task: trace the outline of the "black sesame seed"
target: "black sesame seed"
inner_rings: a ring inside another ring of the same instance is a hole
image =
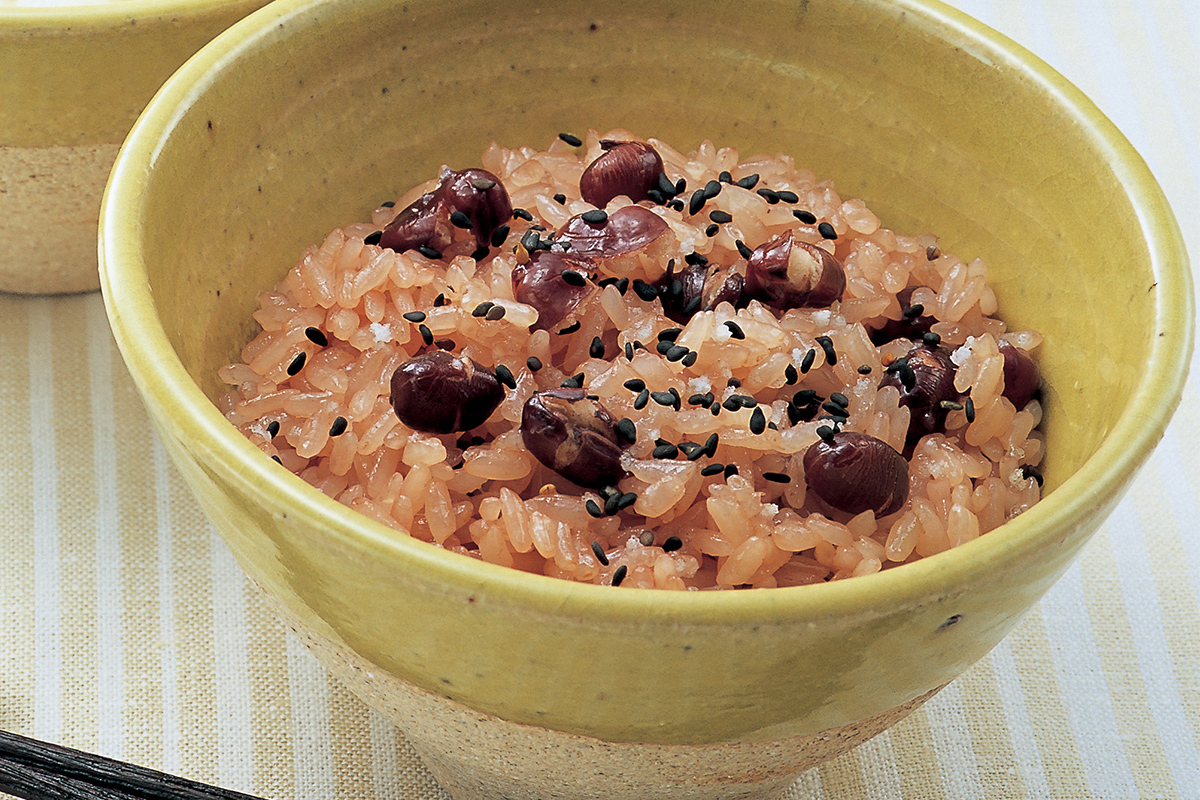
[[[559,133],[558,138],[572,147],[580,147],[584,142],[577,136],[569,133]]]
[[[669,362],[676,362],[681,360],[690,352],[689,348],[682,346],[672,346],[664,355]]]
[[[734,395],[733,398],[736,398],[742,408],[754,408],[758,406],[758,401],[753,396],[747,395]]]
[[[472,223],[469,217],[462,212],[457,210],[450,213],[449,220],[452,224],[461,229],[472,229]]]
[[[731,463],[726,465],[723,471],[724,477],[728,478],[734,475],[738,475],[739,471],[736,465]]]
[[[1044,484],[1044,477],[1038,468],[1032,465],[1024,465],[1021,467],[1023,476],[1027,479],[1032,477],[1041,488]]]
[[[673,552],[681,549],[683,545],[681,538],[677,536],[670,536],[662,543],[662,550],[665,552]]]
[[[444,293],[439,293],[433,302],[433,307],[441,307],[446,305],[446,299]]]
[[[673,342],[669,340],[662,340],[656,343],[656,350],[660,355],[664,355],[675,346]]]
[[[765,480],[777,483],[786,484],[791,482],[791,478],[787,473],[771,472],[765,472],[761,475]]]
[[[729,330],[731,338],[738,340],[742,340],[746,338],[745,333],[737,323],[731,320],[729,320],[724,323],[725,327]]]
[[[763,433],[766,429],[766,419],[761,407],[756,407],[751,416],[749,425],[751,432],[757,435]]]
[[[702,445],[688,442],[690,443],[680,443],[680,448],[685,452],[688,461],[695,461],[707,454],[706,448]]]
[[[585,509],[593,518],[601,518],[603,515],[603,510],[594,500],[589,498],[585,503]],[[607,566],[607,560],[605,555],[597,542],[592,542],[592,548],[598,559],[603,565]]]
[[[306,337],[312,342],[317,345],[323,347],[328,344],[328,340],[325,334],[318,328],[309,326],[304,331]]]
[[[790,204],[798,202],[799,198],[797,194],[789,190],[778,190],[777,195],[781,201]]]
[[[561,276],[564,281],[570,285],[577,287],[582,287],[586,285],[587,281],[586,276],[575,270],[568,269],[562,272]]]
[[[364,245],[378,245],[382,237],[382,229],[371,233],[364,237]]]
[[[520,245],[527,251],[531,253],[540,248],[540,239],[537,232],[530,228],[523,234],[520,240]]]
[[[559,330],[558,335],[568,335],[578,331],[581,327],[582,321],[578,320],[570,325]]]
[[[642,389],[635,398],[633,405],[635,410],[641,410],[647,405],[650,397],[650,392],[646,389]]]
[[[307,355],[306,351],[301,351],[286,368],[287,375],[294,376],[301,371],[306,361]]]
[[[427,316],[423,311],[412,311],[403,314],[403,318],[408,321],[414,323],[421,323],[426,320]]]
[[[697,393],[690,396],[687,401],[688,405],[703,406],[707,407],[707,398],[702,394]]]
[[[779,195],[773,190],[766,187],[762,187],[755,191],[757,194],[765,199],[769,204],[773,205],[779,203]]]
[[[926,250],[926,256],[928,261],[936,261],[941,255],[940,248],[936,245],[929,245]]]
[[[565,380],[560,385],[565,388],[582,388],[585,378],[585,374],[581,372]]]
[[[515,377],[509,368],[503,364],[497,364],[494,371],[497,379],[501,384],[511,389],[515,389],[517,384]]]
[[[789,424],[794,426],[800,422],[803,418],[803,411],[793,402],[789,402],[786,406],[785,410],[789,421]]]
[[[615,285],[619,293],[624,296],[629,288],[630,280],[628,277],[623,277],[617,281]]]
[[[716,236],[720,231],[719,225],[715,224],[709,224],[705,229],[705,235],[710,238]]]
[[[510,231],[510,226],[505,224],[496,228],[492,233],[490,237],[490,244],[494,247],[499,247],[506,241]]]
[[[975,406],[972,398],[969,395],[964,402],[964,409],[968,423],[974,423],[976,415]]]
[[[727,381],[727,386],[729,387],[738,388],[742,385],[740,379],[731,376]]]
[[[689,199],[688,208],[689,215],[697,215],[703,207],[707,199],[703,188],[694,191]]]
[[[266,430],[270,438],[273,438],[278,435],[280,428],[280,424],[277,420],[273,420],[267,425]]]
[[[821,408],[833,417],[838,417],[844,419],[848,418],[847,409],[843,406],[832,401],[827,401],[821,404]]]
[[[446,338],[435,341],[434,344],[440,349],[448,351],[453,351],[456,347],[456,342],[452,339]]]
[[[423,324],[418,326],[418,330],[426,346],[433,344],[434,338],[430,329]]]
[[[667,206],[672,209],[682,213],[684,209],[684,204],[681,199],[676,198],[671,201]]]
[[[438,260],[442,258],[442,253],[439,251],[427,245],[422,244],[417,247],[418,252],[422,255],[432,260]]]
[[[810,212],[805,210],[797,210],[793,210],[793,215],[800,221],[805,224],[811,225],[817,223],[817,217]]]
[[[589,347],[589,354],[591,358],[598,359],[603,359],[605,354],[606,349],[604,344],[600,337],[596,336],[593,339]]]
[[[692,367],[698,359],[698,353],[695,351],[689,351],[680,361],[681,364],[686,367]]]
[[[677,194],[675,186],[664,173],[660,173],[657,179],[657,190],[666,198],[670,198]]]
[[[633,281],[632,286],[634,293],[642,300],[648,302],[652,301],[658,297],[658,289],[639,278]]]
[[[554,200],[561,205],[565,204],[567,199],[565,194],[559,193],[553,195]]]
[[[386,201],[382,203],[381,202],[380,207],[391,208],[395,206],[395,201]]]
[[[736,183],[737,186],[744,189],[753,189],[759,179],[759,174],[755,173],[739,179]]]
[[[716,449],[719,443],[719,435],[716,433],[712,433],[707,438],[703,446],[704,453],[710,457],[715,456]]]
[[[594,554],[601,565],[605,566],[609,566],[609,561],[601,546],[598,542],[594,541],[591,544],[591,548]],[[584,504],[590,514],[595,517],[600,517],[604,514],[597,503],[590,499]],[[592,512],[595,508],[595,513]]]
[[[737,411],[741,409],[741,404],[735,395],[728,398],[721,404],[726,410],[733,411]]]
[[[343,434],[347,430],[348,422],[346,418],[340,415],[335,418],[330,428],[329,433],[329,437],[337,437]]]
[[[735,243],[737,249],[742,258],[749,260],[754,252],[743,242],[739,238]]]
[[[587,211],[580,215],[582,220],[589,223],[602,225],[606,223],[608,219],[608,214],[603,210],[597,209]]]
[[[690,265],[695,266],[704,266],[708,264],[708,259],[700,253],[693,251],[693,252],[685,256],[685,262]]]
[[[638,497],[636,493],[629,492],[620,495],[617,503],[618,509],[622,510],[631,506],[636,503]]]
[[[872,366],[867,364],[862,364],[857,369],[858,374],[865,375],[869,375],[873,370]]]
[[[657,459],[675,459],[679,451],[676,445],[669,443],[657,446],[652,452],[652,458]]]
[[[632,343],[627,342],[624,347],[624,353],[627,359],[631,361],[634,356],[634,352]]]
[[[837,364],[837,356],[831,339],[826,336],[818,336],[814,339],[824,352],[826,363],[831,366]]]
[[[660,405],[669,407],[675,405],[676,397],[669,392],[650,392],[650,398]]]
[[[715,463],[711,463],[701,469],[700,474],[704,477],[710,477],[721,473],[724,468],[724,464]]]
[[[620,585],[626,577],[628,570],[626,565],[622,564],[613,573],[611,581],[612,586],[616,587]]]
[[[531,373],[535,373],[542,369],[543,365],[542,361],[535,356],[530,356],[526,361],[526,365]]]
[[[838,238],[836,231],[830,223],[826,222],[821,222],[818,226],[818,231],[823,238],[829,240],[834,240]]]
[[[490,309],[489,309],[484,318],[488,321],[497,321],[503,318],[506,314],[506,307],[499,305],[495,305]]]
[[[937,347],[940,343],[941,339],[940,335],[932,331],[924,333],[922,340],[923,344],[929,347]]]
[[[784,373],[786,385],[793,385],[798,382],[799,378],[798,372],[796,368],[793,364],[788,364],[785,368]]]
[[[714,198],[719,195],[722,189],[721,183],[716,180],[709,180],[703,188],[705,200]]]
[[[834,392],[829,395],[830,401],[844,408],[848,408],[849,400],[843,393],[838,392]]]
[[[272,455],[271,458],[274,461],[278,464],[282,466],[282,461],[279,457],[278,455]]]
[[[621,497],[621,492],[613,490],[613,493],[609,494],[605,502],[603,509],[605,516],[611,516],[615,514],[619,511],[618,503]]]
[[[485,317],[491,311],[494,306],[494,303],[490,301],[484,301],[475,307],[472,312],[473,317],[481,318]],[[412,320],[419,322],[424,320],[423,316],[421,320]]]
[[[512,214],[513,218],[532,222],[534,218],[531,213],[522,208],[514,208]]]
[[[669,341],[674,342],[682,332],[682,328],[676,327],[667,328],[659,332],[656,337],[658,341]]]
[[[817,435],[826,442],[831,442],[833,437],[836,432],[836,429],[830,426],[823,425],[818,427],[816,430]]]
[[[724,170],[719,173],[718,177],[718,181],[722,183],[732,183],[733,181],[731,173],[726,170]]]
[[[683,316],[690,317],[698,310],[702,300],[702,297],[698,295],[692,298],[683,309]]]
[[[810,348],[802,359],[799,370],[802,374],[806,374],[812,367],[815,359],[815,349]]]
[[[902,317],[910,319],[917,318],[923,314],[924,308],[923,304],[917,303],[910,306],[902,311]]]
[[[639,392],[645,389],[645,381],[639,378],[633,378],[624,382],[623,387],[632,391]]]
[[[635,423],[631,420],[627,418],[622,418],[615,427],[615,432],[619,438],[629,444],[635,444],[637,437],[637,431]]]

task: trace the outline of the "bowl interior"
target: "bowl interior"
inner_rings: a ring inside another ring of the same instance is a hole
[[[1191,343],[1191,289],[1179,234],[1157,187],[1137,155],[1089,102],[1032,56],[937,2],[838,0],[827,2],[546,4],[333,2],[280,0],[221,37],[171,81],[138,123],[113,174],[101,229],[106,300],[121,347],[161,429],[207,475],[236,476],[264,498],[291,503],[369,572],[374,557],[407,569],[418,559],[448,581],[485,591],[571,618],[668,617],[684,628],[706,615],[729,626],[754,618],[824,630],[826,646],[856,618],[907,608],[922,625],[946,618],[941,602],[975,581],[980,620],[917,654],[897,635],[884,648],[855,633],[837,670],[860,675],[899,656],[913,672],[872,699],[853,696],[852,680],[827,676],[828,702],[807,700],[811,687],[780,687],[768,670],[791,658],[815,675],[835,669],[798,637],[785,644],[725,639],[771,651],[759,673],[712,640],[712,670],[689,671],[719,695],[731,664],[742,664],[734,702],[702,706],[713,738],[789,723],[821,706],[848,719],[901,702],[946,681],[993,645],[1065,567],[1160,436],[1181,389]],[[947,252],[986,259],[1004,317],[1013,329],[1035,328],[1046,336],[1036,356],[1045,379],[1046,500],[1005,528],[957,550],[871,578],[756,597],[614,598],[540,579],[508,575],[411,543],[386,541],[386,531],[324,501],[272,468],[222,420],[210,401],[224,391],[215,374],[255,333],[256,294],[273,286],[306,246],[447,165],[473,166],[488,142],[543,147],[559,132],[620,126],[688,150],[706,138],[748,154],[783,152],[835,182],[842,197],[862,196],[888,226],[904,233],[936,232]],[[436,680],[446,654],[398,652],[387,643],[418,632],[336,603],[336,568],[264,567],[279,551],[232,532],[235,554],[263,576],[274,575],[335,634],[377,663],[472,705],[530,721],[611,736],[630,730],[628,716],[566,691],[523,717],[476,657],[471,689],[447,689]],[[653,739],[698,723],[659,695],[660,680],[647,670],[643,726],[630,735]],[[623,665],[597,638],[578,641],[580,672],[616,691],[629,680],[600,672]],[[226,529],[268,528],[263,514],[242,516],[214,501]],[[640,657],[664,659],[655,642],[674,635],[646,626]],[[477,613],[442,610],[446,618],[467,626]]]

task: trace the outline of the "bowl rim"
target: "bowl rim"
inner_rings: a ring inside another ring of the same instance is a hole
[[[151,163],[183,111],[214,79],[217,71],[292,17],[331,0],[277,0],[232,26],[194,56],[163,86],[143,112],[120,151],[104,196],[100,229],[100,274],[105,305],[122,354],[144,393],[168,413],[184,439],[198,442],[224,473],[234,475],[267,506],[295,511],[311,519],[344,545],[425,571],[427,578],[557,614],[611,621],[657,618],[687,619],[690,623],[724,625],[785,615],[790,619],[877,612],[900,602],[956,593],[1003,562],[1031,556],[1049,540],[1067,539],[1076,521],[1117,498],[1157,444],[1180,400],[1192,353],[1194,305],[1191,276],[1181,232],[1159,184],[1132,145],[1089,98],[1036,55],[973,18],[936,0],[870,0],[918,16],[927,27],[976,56],[1010,68],[1067,112],[1108,163],[1134,209],[1158,286],[1155,304],[1158,331],[1146,361],[1146,377],[1095,453],[1057,488],[1029,510],[990,534],[935,555],[855,579],[765,591],[615,592],[609,587],[540,576],[472,559],[401,534],[331,499],[269,460],[224,418],[182,367],[156,315],[150,288],[137,246],[137,213]]]
[[[47,28],[58,28],[78,34],[82,30],[128,24],[131,19],[145,19],[157,17],[182,17],[201,16],[223,7],[244,5],[247,0],[122,0],[115,2],[108,0],[94,0],[90,3],[78,3],[40,6],[24,5],[0,5],[0,29]]]

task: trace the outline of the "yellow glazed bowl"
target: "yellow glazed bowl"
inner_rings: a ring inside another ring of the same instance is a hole
[[[45,5],[46,0],[0,0],[0,291],[22,293],[58,293],[97,289],[96,233],[101,196],[119,146],[146,102],[169,75],[213,36],[268,0],[116,0],[88,5]]]
[[[1181,236],[1157,184],[1135,151],[1087,99],[1033,55],[935,0],[541,3],[279,0],[217,38],[170,80],[141,117],[117,160],[101,217],[102,284],[113,330],[165,445],[243,567],[326,664],[370,703],[396,719],[435,774],[456,797],[700,797],[769,795],[809,765],[847,749],[892,722],[989,651],[1058,578],[1114,505],[1154,446],[1179,399],[1192,344],[1192,288]],[[307,245],[448,164],[473,165],[488,142],[545,145],[559,132],[620,126],[689,149],[705,137],[750,152],[785,152],[836,182],[843,196],[863,196],[891,228],[939,233],[946,251],[987,260],[1005,319],[1046,335],[1038,355],[1045,383],[1046,499],[1024,515],[966,546],[880,574],[817,586],[725,593],[660,593],[567,583],[484,564],[396,534],[332,501],[267,459],[222,418],[212,402],[223,389],[215,374],[253,334],[257,292],[273,287]]]

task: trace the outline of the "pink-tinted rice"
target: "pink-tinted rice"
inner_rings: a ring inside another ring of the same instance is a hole
[[[481,160],[536,222],[514,219],[508,242],[477,264],[465,235],[436,260],[364,244],[364,239],[435,183],[431,180],[306,250],[275,291],[264,292],[254,317],[263,329],[219,376],[232,387],[220,404],[227,418],[268,455],[321,491],[397,532],[485,561],[570,580],[609,584],[620,569],[623,587],[690,589],[788,586],[868,574],[945,550],[987,533],[1039,500],[1039,483],[1029,469],[1043,458],[1038,400],[1016,409],[1003,395],[1001,340],[1034,351],[1042,338],[1033,331],[1010,331],[1000,319],[985,265],[940,252],[933,235],[905,236],[885,228],[860,199],[847,199],[786,156],[740,158],[736,151],[707,142],[686,155],[653,138],[668,177],[698,188],[727,170],[734,181],[757,172],[760,186],[796,192],[799,202],[770,204],[761,194],[729,184],[696,215],[652,204],[678,242],[677,258],[694,251],[718,265],[745,265],[735,241],[753,248],[791,228],[798,238],[833,250],[847,271],[847,291],[831,308],[776,312],[755,302],[737,311],[727,303],[692,317],[677,340],[700,355],[691,368],[668,361],[654,350],[657,331],[676,326],[659,307],[609,285],[589,300],[576,333],[529,332],[538,311],[513,299],[512,269],[528,255],[516,243],[533,223],[552,231],[591,206],[579,198],[579,174],[601,152],[599,139],[635,140],[629,132],[588,133],[581,148],[556,140],[544,151],[490,145]],[[849,398],[848,430],[867,432],[903,451],[910,417],[895,388],[879,388],[885,365],[911,347],[904,338],[876,348],[867,332],[902,313],[896,295],[907,286],[920,286],[910,299],[940,321],[932,328],[953,351],[956,389],[973,398],[975,419],[951,410],[944,433],[925,435],[911,452],[909,499],[900,511],[878,520],[870,510],[853,517],[829,508],[806,489],[802,459],[822,421],[788,423],[786,403],[800,388]],[[582,371],[586,386],[617,417],[635,421],[639,440],[626,451],[621,491],[638,495],[636,504],[616,515],[594,518],[584,503],[605,503],[596,491],[581,489],[539,463],[523,446],[519,429],[522,406],[533,391],[553,387]],[[467,436],[416,433],[402,425],[389,404],[389,379],[398,365],[428,348],[405,313],[420,310],[433,336],[485,366],[507,365],[518,383],[487,422]],[[712,391],[718,403],[732,393],[755,396],[773,425],[759,435],[749,430],[750,409],[712,413],[684,402],[679,411],[651,402],[639,411],[625,382],[636,377],[658,392],[674,388],[683,399]],[[654,440],[702,442],[714,432],[721,442],[712,459],[653,459]],[[831,367],[823,358],[793,386],[784,377],[824,335],[833,341],[839,359]],[[654,282],[665,264],[644,259],[622,275]],[[791,213],[804,208],[837,231],[831,241]],[[470,313],[485,300],[505,308],[503,319],[487,321]],[[728,211],[734,220],[707,236],[713,209]],[[700,475],[712,462],[736,465],[737,475]],[[606,343],[606,358],[589,357],[594,336]],[[321,347],[305,335],[308,327],[322,330],[329,342]],[[303,351],[307,362],[294,377],[286,370]],[[623,348],[636,341],[648,344],[628,361]],[[746,336],[732,339],[726,320],[735,320]],[[329,435],[338,416],[348,422],[343,434]],[[531,355],[545,364],[535,375],[525,364]],[[788,484],[764,479],[763,473],[785,473]],[[607,210],[630,203],[618,196]]]

